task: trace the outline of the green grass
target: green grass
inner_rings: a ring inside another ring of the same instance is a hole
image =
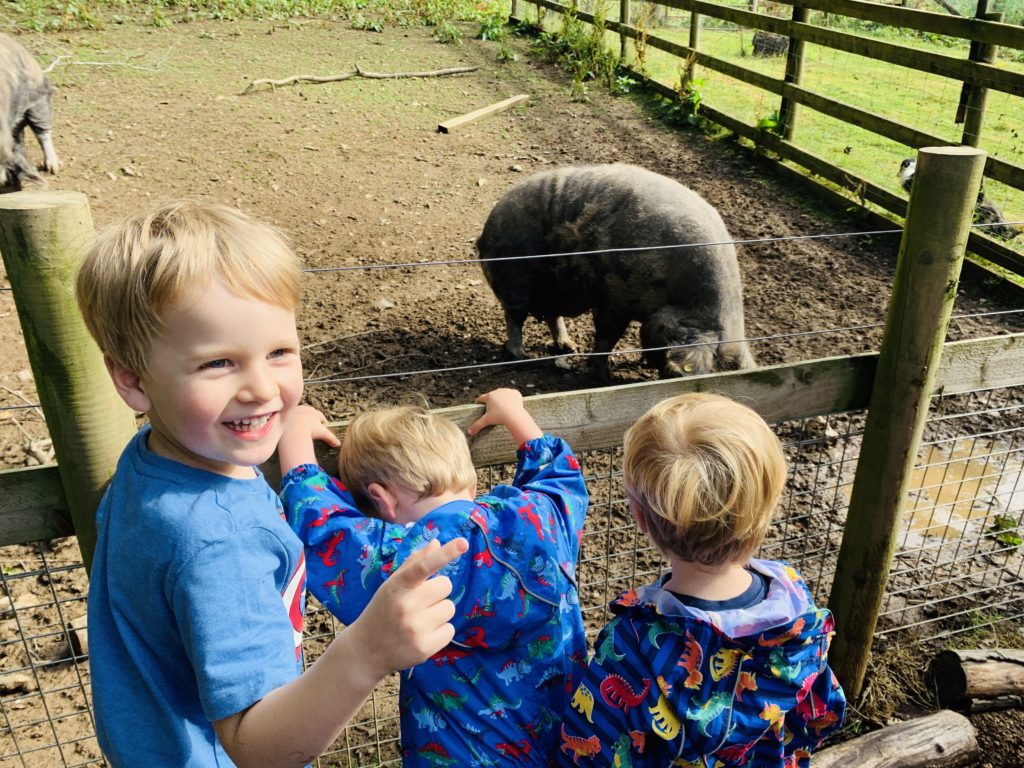
[[[958,81],[815,45],[806,46],[803,86],[817,93],[930,134],[946,144],[960,144],[964,125],[954,123],[962,84]],[[805,107],[800,107],[794,144],[857,176],[902,195],[897,176],[901,159],[914,156],[916,150]],[[698,65],[695,84],[700,102],[752,126],[772,124],[778,113],[780,97]],[[979,148],[1009,163],[1024,167],[1024,98],[990,90]],[[702,52],[777,79],[784,77],[785,57],[763,58],[751,56],[752,29],[702,28],[699,47]],[[919,50],[964,59],[968,56],[968,42],[845,20],[847,31]],[[679,85],[684,64],[679,58],[647,46],[644,66],[647,76],[673,88]],[[1024,221],[1024,191],[986,179],[985,194],[999,205],[1009,221]],[[651,33],[685,46],[689,40],[689,14],[677,12],[666,20],[659,12]],[[996,60],[999,67],[1024,73],[1024,51],[1007,50]],[[547,13],[542,26],[553,33],[563,25],[560,15]],[[608,49],[618,51],[618,36],[609,32],[604,36]],[[607,4],[609,18],[616,18],[618,8]],[[525,13],[531,21],[537,16],[532,7]],[[706,25],[719,24],[717,20],[704,18]]]

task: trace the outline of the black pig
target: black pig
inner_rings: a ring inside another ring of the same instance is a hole
[[[26,126],[31,128],[43,150],[45,169],[52,174],[58,174],[60,165],[52,139],[51,107],[52,87],[36,61],[28,51],[11,37],[0,33],[0,187],[9,184],[20,184],[21,177],[37,180],[42,179],[26,157],[22,134]]]
[[[756,365],[746,343],[740,274],[732,239],[717,211],[696,193],[676,181],[636,166],[612,164],[560,168],[531,176],[508,191],[492,208],[477,243],[483,273],[505,310],[508,354],[523,360],[522,325],[530,315],[547,322],[558,351],[576,352],[562,318],[593,310],[596,353],[610,353],[633,320],[640,320],[644,347],[693,346],[649,352],[644,358],[666,377],[752,367]],[[608,377],[608,355],[591,357],[592,371],[602,380]],[[567,254],[534,259],[498,260],[504,257]]]

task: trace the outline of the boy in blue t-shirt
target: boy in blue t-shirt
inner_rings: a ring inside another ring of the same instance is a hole
[[[284,478],[281,485],[288,519],[306,545],[310,590],[341,622],[355,621],[374,592],[387,586],[393,571],[423,542],[464,537],[469,541],[469,553],[444,572],[453,584],[455,636],[449,645],[401,677],[399,696],[403,766],[549,766],[558,743],[558,729],[587,652],[575,574],[588,497],[580,466],[565,441],[542,432],[525,408],[519,391],[499,388],[478,398],[486,412],[468,428],[470,436],[491,425],[505,425],[519,449],[515,478],[476,497],[477,478],[466,437],[453,422],[419,407],[395,407],[364,414],[354,419],[343,437],[338,468],[343,488],[317,465],[311,437],[338,444],[314,410],[305,408],[306,426],[298,418],[290,424],[278,447]]]
[[[463,540],[413,556],[355,622],[303,674],[301,647],[305,583],[304,548],[282,517],[281,504],[256,467],[270,458],[304,390],[294,314],[299,301],[300,268],[280,233],[227,206],[183,200],[132,217],[100,233],[79,270],[75,291],[88,329],[98,343],[116,390],[128,405],[149,418],[124,451],[97,512],[98,539],[90,576],[88,623],[93,700],[98,741],[110,765],[224,766],[229,765],[303,766],[329,746],[381,677],[430,656],[453,637],[449,580],[426,578],[466,548]]]
[[[775,434],[754,410],[719,395],[692,393],[670,398],[655,405],[626,432],[623,448],[623,483],[635,523],[669,562],[671,571],[656,583],[625,592],[610,605],[614,618],[599,634],[593,657],[562,725],[558,765],[704,766],[722,768],[808,768],[810,752],[843,723],[846,702],[842,691],[825,658],[835,626],[830,612],[817,608],[797,570],[784,563],[751,558],[764,537],[787,478],[786,460]]]

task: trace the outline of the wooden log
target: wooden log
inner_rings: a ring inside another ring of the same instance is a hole
[[[980,754],[975,729],[966,717],[950,710],[941,710],[928,716],[905,721],[814,753],[812,759],[813,768],[837,768],[849,766],[860,768],[940,768],[960,765]]]
[[[941,706],[971,711],[976,708],[976,700],[990,701],[1005,699],[1008,706],[1024,695],[1024,649],[981,649],[977,650],[947,650],[936,654],[931,665],[931,673]]]
[[[529,95],[521,94],[510,98],[441,123],[438,126],[438,132],[448,133],[469,124],[506,110],[529,99]]]

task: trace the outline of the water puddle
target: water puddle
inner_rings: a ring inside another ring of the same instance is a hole
[[[927,446],[912,476],[905,508],[908,534],[945,540],[962,537],[969,532],[976,535],[993,524],[995,515],[1007,515],[1019,520],[1024,504],[1024,469],[1020,451],[1014,451],[1004,444],[977,440],[960,442],[951,450],[935,445]]]

